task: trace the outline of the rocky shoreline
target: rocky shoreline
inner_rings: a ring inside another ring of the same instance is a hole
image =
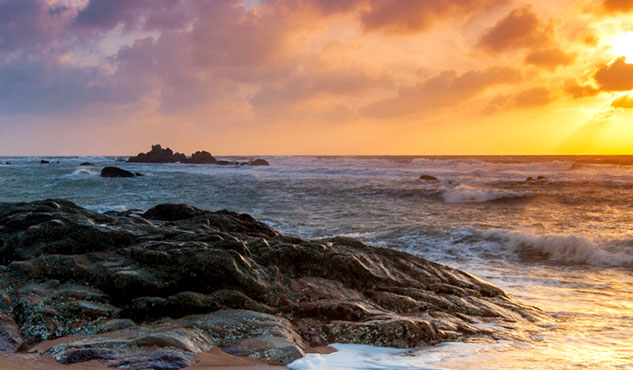
[[[287,364],[303,356],[308,348],[335,343],[357,343],[406,348],[480,337],[498,339],[526,338],[523,329],[548,317],[540,310],[516,302],[498,288],[468,274],[400,251],[369,246],[344,236],[312,241],[282,234],[246,215],[223,210],[212,212],[181,204],[161,204],[146,211],[134,210],[97,214],[64,200],[47,200],[24,203],[0,203],[0,350],[20,354],[50,355],[62,365],[96,360],[110,367],[174,369],[195,365],[195,355],[217,350],[274,364]],[[42,351],[42,342],[53,343]]]

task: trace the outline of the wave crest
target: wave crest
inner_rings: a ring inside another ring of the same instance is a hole
[[[533,194],[520,192],[511,192],[499,190],[486,189],[482,189],[462,184],[452,189],[445,190],[442,194],[443,200],[448,203],[480,203],[494,201],[515,200],[533,196]]]
[[[484,240],[498,242],[500,249],[513,253],[523,260],[542,261],[565,264],[582,265],[590,265],[608,267],[633,267],[633,253],[632,240],[618,240],[610,241],[601,245],[594,243],[583,237],[575,235],[538,235],[529,233],[509,231],[491,230],[478,232]]]

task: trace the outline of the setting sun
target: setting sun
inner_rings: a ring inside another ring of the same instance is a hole
[[[627,33],[616,36],[611,44],[612,44],[611,53],[618,57],[625,57],[628,62],[633,62],[633,32],[627,32]]]

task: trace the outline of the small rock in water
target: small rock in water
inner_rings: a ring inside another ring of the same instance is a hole
[[[46,160],[42,160],[41,159],[40,164],[50,164],[50,161]]]
[[[101,172],[101,177],[111,178],[130,177],[135,177],[135,174],[129,171],[116,167],[104,167]]]
[[[532,182],[537,181],[532,177],[531,176],[529,177],[524,181],[528,182]]]
[[[539,176],[537,177],[537,181],[543,180],[547,180],[547,177],[540,175],[542,176]]]
[[[93,163],[89,162],[83,162],[79,165],[82,166],[96,166]]]
[[[247,165],[254,166],[269,166],[269,162],[263,159],[257,158],[259,159],[252,160],[246,163]]]
[[[427,175],[424,174],[419,177],[420,180],[431,181],[438,181],[438,178],[434,177],[435,176]]]

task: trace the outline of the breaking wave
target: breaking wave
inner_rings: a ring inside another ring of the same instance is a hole
[[[524,232],[494,230],[482,231],[475,231],[471,229],[475,238],[490,243],[496,243],[500,253],[510,253],[525,261],[543,261],[562,264],[575,265],[587,265],[607,267],[633,267],[633,240],[629,239],[608,241],[604,243],[596,243],[578,235],[540,235]]]
[[[465,185],[460,185],[452,189],[445,190],[442,194],[443,200],[448,203],[479,203],[495,201],[515,200],[534,196],[534,194],[521,192],[511,192],[499,190],[483,189]]]

